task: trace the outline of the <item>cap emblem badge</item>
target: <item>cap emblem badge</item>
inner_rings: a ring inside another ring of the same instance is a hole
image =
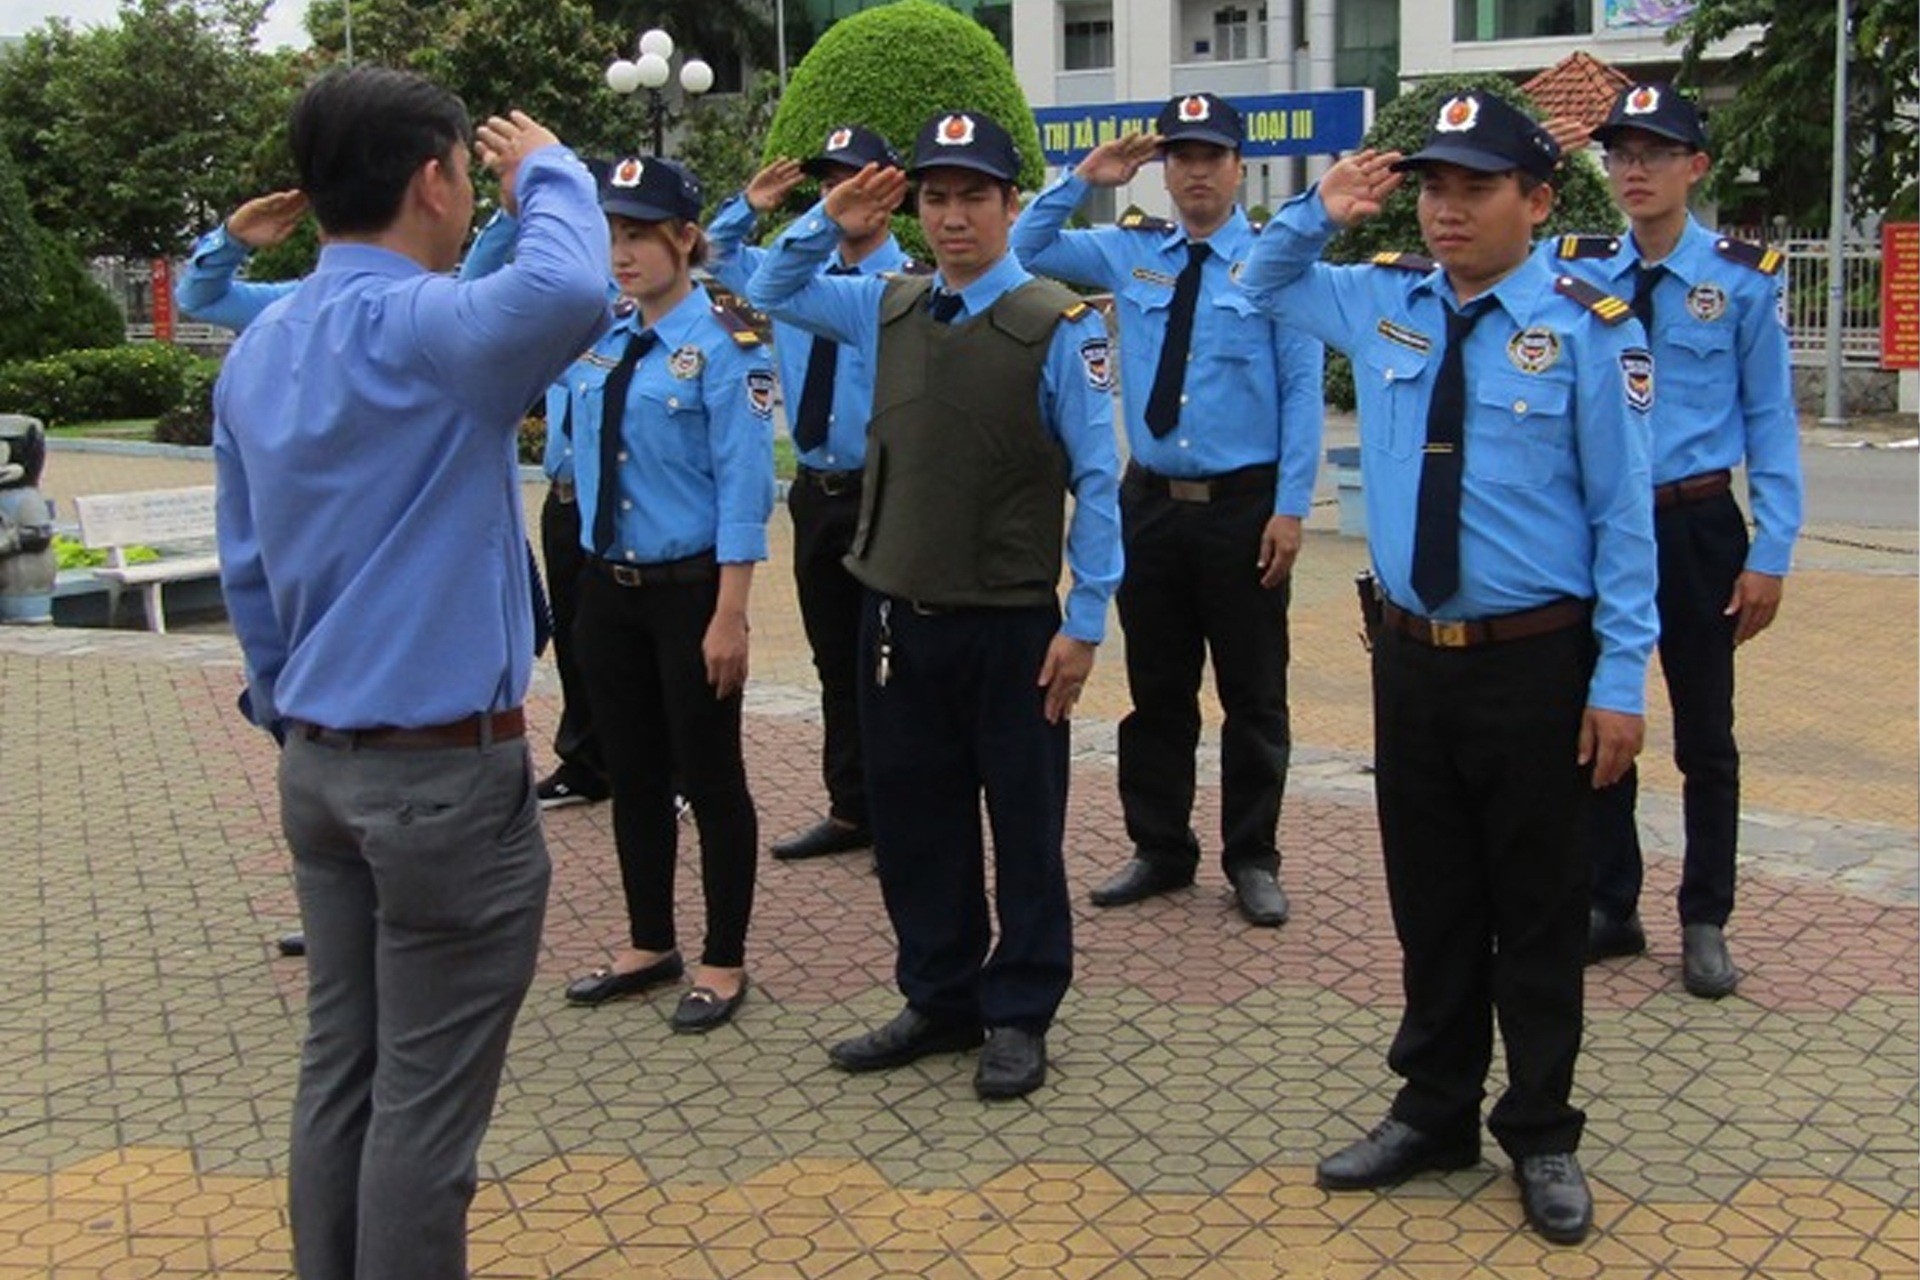
[[[642,162],[636,158],[630,157],[622,160],[614,170],[610,178],[610,184],[615,187],[624,188],[638,187],[644,168]]]
[[[1457,96],[1447,100],[1441,108],[1435,126],[1437,131],[1447,133],[1459,133],[1470,132],[1477,123],[1481,105],[1477,98],[1470,96]]]
[[[1178,113],[1179,120],[1184,123],[1198,123],[1207,121],[1210,116],[1210,103],[1202,96],[1195,95],[1185,97],[1179,102]]]
[[[853,132],[851,128],[842,127],[834,130],[829,135],[824,146],[823,150],[829,152],[844,150],[853,144]]]

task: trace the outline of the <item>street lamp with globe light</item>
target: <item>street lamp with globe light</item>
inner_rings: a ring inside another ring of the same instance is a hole
[[[663,154],[666,107],[663,90],[672,77],[671,60],[675,47],[672,37],[666,31],[656,28],[645,32],[639,37],[637,59],[617,59],[606,68],[605,77],[608,87],[619,95],[629,95],[640,89],[647,90],[653,155]],[[678,79],[683,92],[690,98],[705,94],[714,84],[714,73],[709,64],[699,58],[686,58],[681,67]]]

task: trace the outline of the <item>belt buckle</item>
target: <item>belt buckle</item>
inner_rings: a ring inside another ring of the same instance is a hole
[[[854,486],[854,476],[858,473],[844,472],[815,472],[816,484],[825,496],[838,497],[851,492]]]
[[[1468,624],[1463,620],[1451,620],[1429,619],[1427,623],[1430,645],[1437,648],[1459,648],[1466,647],[1468,643]]]
[[[639,587],[645,584],[642,570],[636,567],[615,564],[609,566],[609,572],[616,583],[624,587]]]
[[[1169,478],[1167,482],[1169,497],[1176,501],[1191,503],[1209,503],[1212,497],[1210,482],[1203,480],[1188,480]]]

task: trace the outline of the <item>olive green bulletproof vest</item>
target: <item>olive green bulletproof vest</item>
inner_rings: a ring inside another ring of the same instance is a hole
[[[1039,413],[1042,373],[1054,327],[1078,303],[1074,295],[1054,282],[1035,279],[1002,295],[985,313],[951,325],[934,321],[924,306],[931,279],[921,275],[890,280],[881,304],[877,367],[859,523],[845,564],[854,577],[875,591],[939,607],[1011,607],[1055,604],[1061,568],[1069,464],[1064,450]]]

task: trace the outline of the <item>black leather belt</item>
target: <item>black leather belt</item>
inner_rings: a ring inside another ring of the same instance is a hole
[[[1179,502],[1208,503],[1218,498],[1263,492],[1270,496],[1276,488],[1277,464],[1259,464],[1212,476],[1189,478],[1170,477],[1151,471],[1134,462],[1129,462],[1126,481]]]
[[[796,479],[828,497],[836,497],[857,494],[862,490],[863,470],[821,470],[799,465],[796,471]]]
[[[555,501],[564,504],[574,504],[577,500],[577,493],[575,483],[571,481],[556,480],[551,481],[550,491]]]
[[[524,709],[516,707],[507,710],[474,715],[446,724],[417,727],[380,727],[346,730],[329,728],[307,722],[293,721],[294,731],[307,740],[331,746],[370,749],[443,749],[479,747],[488,743],[517,740],[525,736]]]
[[[1731,473],[1723,469],[1656,486],[1653,491],[1655,509],[1659,510],[1680,504],[1702,501],[1728,492],[1731,486]]]
[[[1533,609],[1488,618],[1464,620],[1435,619],[1413,614],[1383,598],[1382,618],[1388,628],[1417,642],[1436,648],[1465,648],[1535,637],[1585,624],[1591,615],[1591,602],[1583,600],[1567,599]]]
[[[641,587],[698,583],[709,581],[716,577],[718,567],[714,552],[709,551],[672,561],[638,564],[617,563],[589,556],[586,562],[592,569],[624,587]]]

